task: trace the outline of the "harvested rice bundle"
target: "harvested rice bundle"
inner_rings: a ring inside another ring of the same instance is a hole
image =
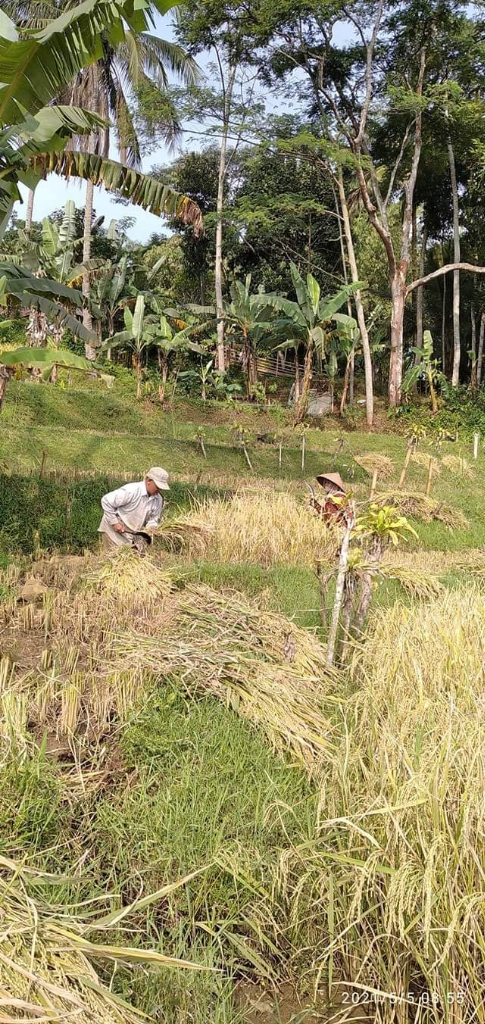
[[[59,1021],[74,1020],[80,1024],[139,1024],[145,1015],[104,986],[91,961],[106,961],[113,965],[119,963],[198,969],[197,965],[150,950],[118,947],[90,941],[90,932],[106,932],[117,920],[157,899],[161,899],[194,876],[189,876],[164,889],[98,921],[85,922],[73,916],[72,908],[52,907],[38,900],[35,886],[47,879],[52,883],[57,879],[0,857],[0,900],[2,908],[2,928],[0,938],[0,978],[2,1021],[13,1024],[20,1020]]]
[[[308,769],[316,769],[324,752],[329,749],[332,726],[323,712],[322,677],[306,676],[292,666],[278,666],[245,654],[241,645],[221,648],[214,638],[201,632],[183,639],[170,633],[163,637],[146,635],[136,632],[120,634],[113,639],[113,652],[126,663],[149,672],[160,678],[177,675],[189,690],[199,690],[210,693],[225,703],[229,703],[238,714],[249,719],[265,733],[276,750],[288,750],[304,762]],[[327,669],[325,683],[335,685],[338,674]]]
[[[189,513],[175,518],[162,521],[154,536],[160,538],[164,546],[173,551],[179,551],[189,548],[192,554],[203,555],[210,541],[214,530],[213,526],[195,513]]]
[[[381,564],[379,568],[380,575],[386,579],[395,580],[400,583],[405,590],[413,596],[420,598],[431,598],[439,596],[445,588],[439,579],[435,574],[417,569],[411,569],[405,566],[393,564]]]
[[[402,514],[411,517],[423,519],[425,522],[440,521],[452,529],[459,529],[464,528],[468,525],[466,517],[462,511],[454,507],[438,501],[421,493],[395,491],[376,494],[372,502],[382,507],[390,504]]]
[[[360,456],[355,456],[354,461],[359,465],[371,476],[377,469],[378,475],[381,479],[386,479],[391,476],[395,468],[393,460],[385,454],[368,452],[370,453],[365,453]]]
[[[176,675],[190,688],[206,691],[231,704],[236,710],[262,729],[277,749],[289,749],[309,767],[315,767],[329,743],[330,725],[322,710],[323,702],[334,689],[339,679],[338,673],[326,665],[324,647],[307,631],[297,627],[282,615],[263,611],[238,594],[220,594],[205,586],[193,586],[178,595],[170,621],[170,628],[161,632],[159,626],[152,635],[135,631],[120,633],[113,638],[110,652],[124,667],[148,672],[160,678]]]
[[[456,455],[451,454],[443,456],[442,463],[451,474],[472,479],[473,477],[473,470],[469,462],[465,459]]]
[[[287,663],[306,674],[315,675],[327,672],[325,648],[308,630],[297,626],[284,615],[263,610],[257,602],[251,602],[240,593],[232,592],[219,592],[206,585],[200,584],[187,587],[183,593],[178,607],[181,614],[180,622],[185,631],[189,623],[193,633],[196,622],[201,631],[212,637],[214,642],[227,644],[231,648],[277,663]]]
[[[84,589],[91,590],[114,601],[133,604],[157,601],[163,601],[171,594],[174,587],[172,575],[166,570],[161,569],[150,554],[142,560],[131,548],[121,548],[120,552],[101,562],[94,568],[80,577]]]
[[[300,565],[313,565],[316,558],[322,558],[337,546],[335,534],[310,508],[288,493],[272,493],[259,489],[257,493],[239,492],[228,500],[207,501],[186,517],[187,526],[192,521],[196,526],[202,520],[208,528],[206,536],[206,552],[209,557],[225,562],[246,562],[257,563],[267,566],[275,564]],[[186,550],[191,554],[198,554],[200,550],[200,538],[187,532]]]
[[[441,475],[441,463],[436,457],[430,454],[414,449],[411,456],[411,461],[429,471],[430,462],[432,466],[432,473],[434,477]]]
[[[476,552],[470,552],[466,558],[462,557],[459,561],[454,562],[454,568],[460,571],[468,573],[477,583],[481,583],[485,582],[485,555],[478,551]]]

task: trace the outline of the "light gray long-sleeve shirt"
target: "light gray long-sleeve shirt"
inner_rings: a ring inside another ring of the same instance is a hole
[[[114,543],[120,545],[127,543],[122,534],[117,533],[112,527],[119,521],[132,532],[138,532],[144,529],[155,529],[159,524],[163,508],[163,500],[160,494],[148,495],[144,479],[143,481],[127,484],[102,497],[101,502],[104,514],[99,527],[98,532],[106,533]]]

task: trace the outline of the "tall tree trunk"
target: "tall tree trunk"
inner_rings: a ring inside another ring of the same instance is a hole
[[[4,365],[0,365],[0,412],[2,408],[6,390],[9,380],[13,374],[13,369]]]
[[[25,222],[25,232],[27,236],[30,236],[33,220],[34,197],[35,189],[28,189]]]
[[[137,354],[133,354],[133,361],[136,373],[136,398],[139,399],[141,398],[142,381],[142,358]]]
[[[91,259],[91,248],[93,208],[94,186],[92,182],[88,181],[86,185],[84,223],[83,248],[83,264],[85,264]],[[83,273],[82,288],[82,292],[85,304],[83,310],[83,324],[89,330],[93,330],[93,322],[91,313],[88,304],[90,300],[90,277],[89,273],[86,269]],[[87,359],[95,361],[96,356],[96,348],[90,343],[85,341],[85,355]]]
[[[296,346],[295,351],[295,407],[299,400],[301,390],[300,383],[300,367],[298,355],[298,346]]]
[[[460,342],[460,270],[453,270],[453,355],[452,386],[456,387],[459,381],[461,349]],[[460,262],[461,254],[459,227],[459,209],[455,157],[451,140],[449,137],[447,143],[453,206],[453,240],[454,262]]]
[[[391,318],[391,347],[389,381],[389,402],[391,407],[396,407],[400,404],[401,392],[403,357],[403,330],[406,288],[406,275],[401,268],[397,268],[391,283],[392,309]]]
[[[224,192],[227,164],[227,142],[234,84],[236,70],[235,66],[230,66],[227,83],[223,84],[224,106],[218,176],[218,184],[216,216],[215,267],[215,287],[217,320],[217,369],[221,372],[225,371],[223,308],[222,259],[223,226]],[[221,80],[223,75],[221,70]]]
[[[472,303],[471,308],[471,371],[470,384],[472,391],[475,391],[477,387],[477,345],[476,322],[474,305]]]
[[[167,380],[168,376],[168,357],[158,349],[158,361],[161,378],[161,382],[159,386],[159,400],[162,405],[164,404]]]
[[[442,305],[441,345],[442,343],[442,370],[443,374],[446,374],[446,308],[447,294],[446,275],[443,275],[443,282]]]
[[[295,407],[295,423],[299,423],[303,420],[307,410],[308,404],[308,396],[311,382],[314,350],[314,345],[312,340],[308,342],[305,355],[304,368],[300,395]]]
[[[485,312],[482,312],[480,318],[479,339],[477,365],[477,386],[479,387],[482,381],[484,348],[485,334]]]
[[[366,401],[366,420],[368,426],[372,426],[373,422],[374,407],[372,358],[369,339],[360,289],[353,294],[359,328],[361,336],[364,362]],[[342,214],[347,251],[352,282],[356,283],[359,279],[349,213],[343,180],[342,171],[340,167],[338,177],[339,198]]]
[[[353,351],[352,349],[347,358],[347,361],[344,376],[340,406],[339,410],[340,416],[343,416],[347,396],[347,392],[349,388],[351,370]]]
[[[423,321],[424,299],[424,290],[422,285],[416,291],[416,347],[421,350],[423,346]],[[419,259],[419,278],[424,277],[425,259],[428,233],[426,226],[423,226],[421,245]],[[421,362],[421,351],[416,356],[415,363]]]

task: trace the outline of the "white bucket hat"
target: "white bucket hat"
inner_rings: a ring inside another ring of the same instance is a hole
[[[147,471],[146,476],[149,479],[153,481],[159,490],[170,490],[169,483],[169,475],[166,470],[160,467],[153,467]]]

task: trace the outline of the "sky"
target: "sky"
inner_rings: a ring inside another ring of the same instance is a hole
[[[131,216],[136,217],[136,223],[127,233],[131,239],[142,243],[146,242],[152,233],[169,232],[165,220],[138,207],[117,203],[114,196],[98,186],[95,191],[95,210],[97,216],[104,216],[106,225],[113,219]],[[85,183],[80,181],[65,182],[60,176],[53,174],[39,183],[35,192],[34,219],[39,221],[64,205],[71,198],[78,207],[84,207],[84,197]],[[177,154],[177,149],[171,149],[163,145],[143,160],[142,168],[147,174],[153,166],[168,165]],[[154,33],[165,38],[174,39],[171,13],[164,17],[158,16]],[[185,148],[199,149],[202,143],[191,136],[189,130],[185,136]],[[25,201],[28,190],[20,185],[20,190],[24,198],[24,205],[16,204],[15,209],[19,216],[23,219],[25,215]],[[346,41],[347,30],[342,26],[337,26],[333,37],[341,43]],[[199,66],[203,72],[207,71],[210,58],[208,54],[203,54],[198,59]]]

